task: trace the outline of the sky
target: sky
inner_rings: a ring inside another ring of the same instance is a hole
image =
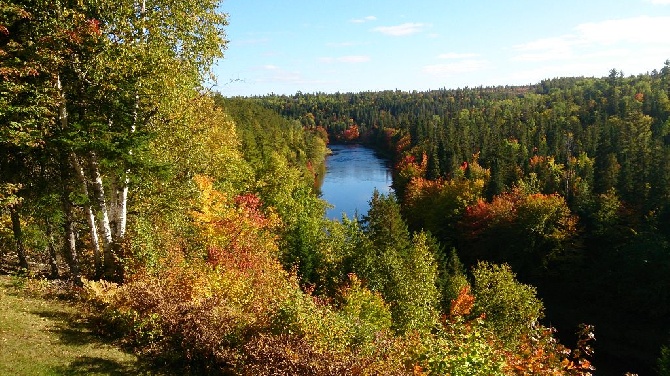
[[[217,62],[213,70],[216,78],[214,89],[226,96],[248,96],[274,94],[355,92],[387,90],[421,91],[445,88],[533,84],[549,78],[572,76],[604,77],[614,68],[627,76],[659,70],[670,56],[670,0],[340,0],[223,0],[220,10],[228,14],[229,25],[225,27],[228,42],[224,58]]]

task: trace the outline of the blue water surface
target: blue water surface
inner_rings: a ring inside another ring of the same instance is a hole
[[[326,214],[329,219],[341,219],[343,212],[351,219],[356,214],[363,217],[369,209],[369,203],[375,188],[381,193],[388,194],[391,190],[392,179],[391,172],[386,160],[379,157],[372,149],[359,145],[331,145],[332,154],[326,158],[326,173],[321,187],[322,197],[335,207],[328,210]]]

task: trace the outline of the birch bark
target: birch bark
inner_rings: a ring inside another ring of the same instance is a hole
[[[115,248],[115,243],[111,223],[108,206],[105,195],[105,190],[96,153],[91,151],[88,156],[89,167],[92,179],[91,182],[93,189],[93,193],[100,215],[99,221],[102,232],[103,248],[103,261],[104,277],[111,280],[116,279],[118,270],[118,257],[114,254]]]
[[[95,277],[97,278],[101,277],[103,271],[103,267],[101,255],[102,255],[97,227],[95,214],[92,205],[88,201],[84,208],[86,212],[94,255],[94,263]],[[83,191],[86,196],[89,197],[88,180],[86,177],[85,171],[81,163],[76,155],[72,154],[71,159],[72,164],[77,173]]]

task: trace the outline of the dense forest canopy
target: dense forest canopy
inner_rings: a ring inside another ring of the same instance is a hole
[[[670,60],[659,71],[627,77],[614,69],[604,78],[558,78],[523,87],[485,87],[419,92],[394,91],[254,97],[255,101],[287,117],[301,121],[306,128],[317,127],[326,129],[334,142],[362,142],[387,153],[395,162],[394,188],[401,204],[403,217],[412,231],[427,230],[447,249],[454,247],[462,261],[471,266],[479,260],[509,263],[522,280],[538,286],[554,324],[570,326],[582,321],[597,324],[600,350],[614,358],[626,353],[651,365],[654,349],[666,343],[668,334],[670,254],[669,250],[670,216]]]
[[[72,292],[100,323],[99,331],[118,338],[141,355],[167,366],[196,374],[429,375],[589,375],[593,369],[592,326],[581,325],[572,350],[559,343],[550,322],[574,333],[578,323],[596,324],[602,354],[627,360],[619,368],[629,370],[657,368],[661,373],[670,369],[669,333],[670,211],[670,61],[660,71],[626,78],[614,69],[607,78],[560,78],[525,87],[471,88],[408,93],[399,91],[228,98],[202,88],[214,60],[224,55],[226,18],[215,1],[56,1],[26,0],[0,4],[0,259],[2,271],[31,277],[70,280]],[[314,189],[315,177],[323,168],[329,142],[362,142],[382,150],[394,159],[394,195],[373,194],[370,211],[362,218],[325,219],[326,205]]]

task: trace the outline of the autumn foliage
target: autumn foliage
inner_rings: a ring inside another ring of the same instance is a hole
[[[351,124],[342,134],[342,139],[345,141],[350,142],[355,140],[358,139],[359,135],[360,135],[358,127],[356,124]]]
[[[469,260],[484,259],[500,262],[509,262],[519,273],[526,273],[531,269],[537,270],[537,265],[546,265],[551,260],[560,256],[566,245],[575,234],[577,219],[571,212],[564,198],[556,194],[527,193],[516,187],[509,192],[496,196],[489,202],[482,199],[467,207],[461,222],[463,241],[467,246],[468,253],[464,256]]]
[[[669,86],[670,62],[659,72],[641,76],[547,80],[533,86],[445,90],[417,93],[394,92],[303,95],[260,98],[224,98],[201,87],[212,62],[223,55],[226,17],[215,0],[160,1],[142,10],[135,1],[100,2],[15,2],[0,6],[0,125],[0,260],[4,271],[18,261],[20,268],[41,274],[49,261],[53,276],[85,277],[85,300],[100,320],[99,331],[116,335],[143,356],[199,374],[279,375],[505,375],[588,375],[592,370],[592,327],[584,327],[574,351],[559,345],[554,330],[543,325],[544,306],[534,287],[518,281],[543,282],[538,291],[553,291],[570,313],[592,314],[580,306],[586,302],[608,315],[609,330],[627,340],[619,322],[647,328],[651,333],[667,327],[670,214]],[[322,175],[328,140],[377,146],[394,162],[394,196],[373,195],[370,212],[362,218],[337,222],[324,219],[325,203],[314,193],[314,177]],[[630,335],[631,343],[653,344],[640,334]],[[120,285],[98,279],[114,278]]]
[[[124,334],[125,341],[142,354],[201,373],[215,374],[266,375],[286,374],[307,375],[355,375],[468,374],[474,370],[495,374],[532,374],[539,370],[556,370],[555,375],[581,364],[567,358],[549,334],[539,340],[521,336],[512,349],[507,338],[498,336],[494,321],[488,322],[500,308],[478,308],[478,292],[465,285],[451,304],[449,319],[434,323],[432,330],[409,330],[401,333],[393,330],[398,301],[393,293],[386,302],[381,294],[369,289],[365,281],[351,273],[332,299],[315,296],[301,289],[294,275],[284,270],[278,259],[277,240],[273,229],[281,224],[272,209],[264,208],[258,196],[252,193],[230,195],[215,189],[213,179],[198,175],[194,180],[199,193],[192,203],[190,238],[173,238],[164,242],[169,248],[156,265],[136,268],[121,286],[104,282],[87,282],[89,301],[103,313],[104,327]],[[506,299],[513,301],[514,289],[504,288]],[[418,235],[420,244],[425,241],[425,235]],[[505,277],[492,273],[492,279]]]

